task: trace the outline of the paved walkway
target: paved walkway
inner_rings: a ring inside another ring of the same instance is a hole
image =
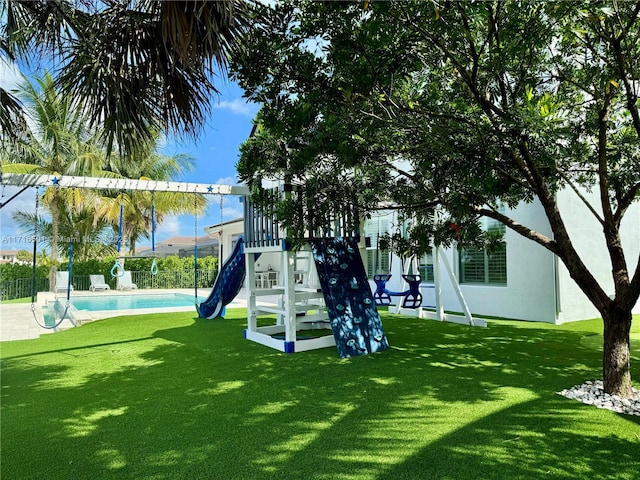
[[[30,303],[19,303],[15,304],[0,304],[0,341],[8,341],[38,338],[41,334],[50,334],[73,326],[69,320],[64,320],[58,329],[54,330],[41,327],[36,321],[32,312]],[[151,313],[152,311],[145,309],[146,310],[129,310],[113,311],[108,313],[100,312],[92,316],[92,320],[99,318],[106,318],[110,316]],[[42,306],[46,301],[54,298],[54,294],[39,294],[35,310],[36,316],[41,324],[45,324],[42,312]],[[230,308],[246,307],[246,296],[244,288],[233,302],[226,307]],[[127,292],[113,291],[100,293],[100,295],[119,294],[137,295],[163,292],[156,290],[143,290],[141,291]],[[189,311],[194,307],[179,307],[175,309],[157,309],[153,311]],[[165,290],[164,292],[193,294],[193,290]],[[74,295],[94,295],[94,292],[74,292]],[[207,294],[206,290],[202,289],[201,294]]]
[[[18,303],[16,304],[0,304],[0,341],[19,340],[26,339],[37,338],[42,334],[52,333],[54,330],[41,328],[36,322],[31,311],[31,303]],[[41,308],[38,308],[39,312],[36,313],[42,323],[42,317]]]

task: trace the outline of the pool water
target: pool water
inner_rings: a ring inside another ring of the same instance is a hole
[[[44,305],[42,308],[44,323],[45,327],[49,327],[50,328],[54,326],[56,322],[56,320],[54,316],[54,314],[48,306]]]
[[[78,310],[98,311],[111,310],[146,309],[177,307],[194,307],[194,297],[186,294],[172,293],[174,294],[147,294],[125,295],[110,295],[71,297],[71,304]],[[202,302],[203,298],[198,298],[198,302]]]

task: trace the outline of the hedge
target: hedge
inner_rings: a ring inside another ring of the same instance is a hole
[[[180,258],[176,257],[157,258],[158,274],[151,274],[152,258],[136,258],[126,259],[124,263],[125,270],[132,272],[132,280],[141,288],[194,288],[194,261],[193,257]],[[27,264],[0,264],[0,300],[7,300],[32,296],[32,266]],[[111,288],[116,288],[116,279],[110,273],[115,262],[116,258],[109,258],[101,260],[93,259],[82,262],[74,262],[72,266],[72,282],[76,290],[89,290],[89,275],[96,274],[102,274]],[[216,279],[218,261],[217,257],[210,256],[198,259],[198,288],[210,288]],[[40,265],[36,267],[36,291],[49,291],[48,267]],[[65,272],[68,268],[68,262],[62,261],[57,269]]]

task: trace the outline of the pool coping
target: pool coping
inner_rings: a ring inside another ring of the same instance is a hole
[[[68,314],[72,321],[76,325],[81,325],[85,323],[119,316],[130,315],[140,315],[158,313],[187,312],[191,311],[196,312],[195,305],[175,307],[160,307],[129,309],[109,310],[97,310],[93,311],[75,308],[72,304]],[[121,290],[91,291],[75,291],[71,294],[71,298],[86,297],[133,296],[151,296],[175,294],[188,295],[193,295],[193,290],[189,289],[149,289],[139,290]],[[50,292],[42,292],[38,294],[37,302],[41,307],[51,302],[60,301],[64,304],[66,303],[66,293],[62,295]]]
[[[187,312],[192,311],[196,314],[195,304],[191,306],[169,307],[160,307],[116,310],[101,310],[97,311],[79,310],[72,306],[69,312],[71,319],[75,325],[81,325],[85,323],[119,316],[130,315],[140,315],[157,313]],[[193,289],[142,289],[140,290],[109,290],[97,292],[95,291],[74,291],[70,297],[105,296],[130,296],[174,294],[193,295],[194,293]],[[40,292],[37,296],[36,303],[37,311],[42,312],[42,308],[48,304],[59,300],[65,304],[67,296],[66,293]],[[230,308],[235,308],[247,306],[244,299],[238,298],[226,307]],[[206,289],[202,290],[209,293]]]
[[[66,302],[66,293],[39,292],[34,305],[34,312],[38,322],[33,317],[30,303],[0,304],[0,342],[8,341],[32,339],[44,334],[50,334],[69,329],[75,326],[68,320],[64,320],[56,329],[42,328],[37,322],[44,323],[44,316],[42,307],[48,302],[58,299]],[[151,313],[192,312],[197,317],[195,306],[189,307],[169,307],[149,309],[136,309],[90,312],[82,310],[86,315],[78,319],[80,324],[125,315],[143,315]],[[193,296],[194,288],[188,289],[144,289],[128,291],[112,290],[99,292],[85,291],[74,291],[72,296],[117,295],[136,295],[145,294],[180,293]],[[247,308],[247,291],[243,288],[227,308]],[[261,302],[267,304],[277,302],[277,298],[267,297],[261,297]],[[211,289],[201,288],[203,294],[209,295]]]

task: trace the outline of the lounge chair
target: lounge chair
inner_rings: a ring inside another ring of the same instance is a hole
[[[90,275],[90,285],[89,289],[92,291],[101,290],[110,290],[110,286],[105,282],[104,275]]]
[[[58,293],[59,292],[66,292],[69,285],[69,271],[57,271],[56,276],[55,287],[54,292]],[[71,292],[74,290],[72,285],[70,285]]]
[[[131,271],[124,271],[122,276],[117,278],[117,286],[118,290],[129,290],[138,289],[137,285],[132,282],[131,275]]]

